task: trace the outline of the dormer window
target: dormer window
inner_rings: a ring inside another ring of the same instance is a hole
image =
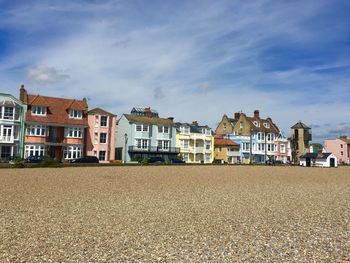
[[[82,119],[82,111],[80,110],[76,110],[73,109],[69,110],[69,117],[75,119]]]
[[[265,123],[263,124],[265,128],[270,128],[270,124],[269,123]]]
[[[180,131],[182,134],[189,134],[190,132],[190,128],[186,126],[181,126]]]
[[[47,108],[42,106],[32,106],[32,115],[42,116],[46,116],[47,110]]]
[[[260,127],[260,122],[256,121],[253,122],[256,127]]]

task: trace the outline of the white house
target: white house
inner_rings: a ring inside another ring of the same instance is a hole
[[[323,153],[319,155],[316,153],[306,153],[300,157],[300,165],[302,166],[309,167],[313,166],[318,167],[337,167],[337,157],[332,153]]]

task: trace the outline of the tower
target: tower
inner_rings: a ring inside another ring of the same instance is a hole
[[[294,163],[299,161],[300,156],[309,151],[309,144],[312,139],[311,128],[306,125],[300,121],[299,122],[292,126],[291,129],[291,144],[292,156],[292,160]]]

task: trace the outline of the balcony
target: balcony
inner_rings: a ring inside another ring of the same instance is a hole
[[[12,136],[0,136],[0,143],[13,143],[14,141],[14,137]]]
[[[176,154],[180,152],[180,148],[172,147],[170,147],[167,149],[162,148],[158,147],[154,147],[140,148],[136,146],[129,146],[129,152],[137,152],[146,153],[144,152],[151,153],[176,153]]]
[[[200,146],[196,147],[194,147],[194,151],[197,153],[198,152],[203,153],[204,149],[204,147]]]
[[[228,157],[239,157],[240,156],[240,152],[238,151],[228,151],[227,154]]]

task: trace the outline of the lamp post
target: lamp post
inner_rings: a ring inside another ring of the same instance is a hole
[[[126,132],[124,135],[124,145],[125,143],[124,148],[124,163],[126,163],[127,158],[126,153],[127,155],[127,148],[128,136]]]

